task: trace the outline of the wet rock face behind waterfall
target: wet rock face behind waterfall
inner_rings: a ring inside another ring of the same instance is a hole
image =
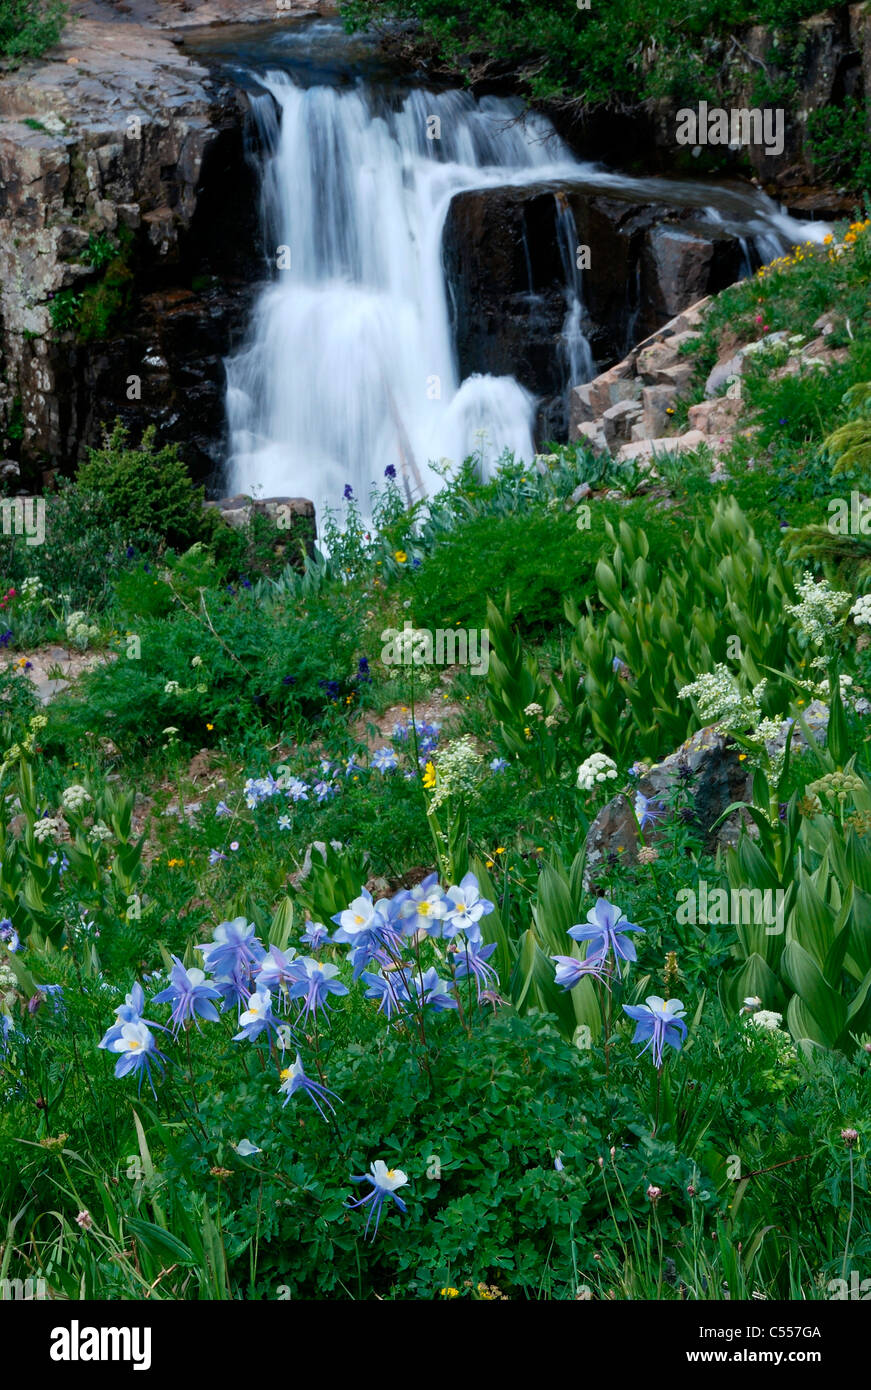
[[[257,207],[257,175],[245,145],[246,96],[233,86],[211,81],[207,70],[179,55],[167,38],[123,24],[116,29],[85,19],[65,35],[58,60],[23,69],[0,80],[0,432],[4,454],[19,462],[21,482],[39,485],[48,470],[72,472],[88,446],[99,442],[102,426],[120,416],[137,440],[148,423],[157,424],[161,441],[177,440],[194,475],[204,479],[219,462],[224,430],[224,355],[245,330],[253,280],[263,274]],[[82,311],[72,302],[68,321],[56,322],[58,301],[102,292],[103,268],[88,262],[95,241],[116,247],[124,308],[93,333],[82,333]]]
[[[577,245],[589,247],[590,268],[581,275],[586,320],[584,330],[597,363],[618,360],[630,346],[690,304],[738,279],[743,266],[740,239],[701,222],[698,209],[638,200],[631,195],[580,184],[498,188],[457,194],[452,203],[444,231],[443,256],[450,292],[454,334],[461,376],[477,371],[512,375],[543,400],[538,423],[538,438],[565,435],[565,382],[560,379],[559,343],[566,314],[566,271],[558,224],[559,209],[570,209],[577,232]]]

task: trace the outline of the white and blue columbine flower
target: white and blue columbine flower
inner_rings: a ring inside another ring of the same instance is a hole
[[[153,997],[152,1003],[173,1003],[170,1019],[176,1032],[194,1022],[199,1027],[197,1019],[202,1018],[211,1021],[218,1021],[219,1016],[212,1000],[220,998],[220,991],[213,985],[207,982],[204,972],[197,968],[187,970],[177,956],[172,956],[173,964],[170,975],[170,986]]]
[[[371,767],[376,770],[380,771],[382,775],[389,771],[396,769],[398,765],[398,759],[395,751],[391,748],[385,746],[376,750],[371,759]]]
[[[338,1100],[338,1096],[328,1088],[310,1078],[305,1074],[299,1053],[297,1053],[295,1063],[291,1066],[283,1069],[280,1075],[281,1084],[280,1091],[285,1096],[284,1107],[299,1089],[308,1093],[322,1117],[327,1118],[321,1103],[332,1113],[335,1108],[327,1097],[332,1096]]]
[[[389,1196],[404,1214],[407,1205],[397,1194],[397,1189],[405,1185],[408,1181],[407,1175],[399,1169],[388,1169],[386,1164],[381,1160],[377,1160],[370,1165],[370,1173],[350,1177],[353,1182],[370,1182],[372,1191],[357,1200],[348,1204],[350,1210],[368,1204],[369,1210],[364,1236],[368,1235],[369,1227],[374,1214],[375,1224],[372,1237],[373,1242],[376,1236],[383,1206]]]
[[[627,921],[624,917],[621,909],[600,897],[587,915],[587,925],[575,925],[567,932],[575,941],[589,941],[588,957],[603,956],[609,951],[613,952],[619,975],[621,961],[634,962],[637,958],[635,946],[626,933],[630,932],[643,934],[645,930]]]
[[[120,1034],[111,1043],[108,1050],[120,1054],[115,1067],[115,1077],[120,1078],[132,1072],[138,1072],[140,1092],[143,1074],[147,1077],[154,1091],[150,1065],[155,1064],[160,1068],[164,1057],[157,1049],[154,1037],[145,1023],[141,1021],[122,1023]]]
[[[301,999],[303,1004],[302,1013],[305,1019],[321,1008],[326,1015],[329,1011],[328,999],[332,995],[345,995],[349,992],[347,986],[335,977],[339,974],[338,967],[331,964],[321,963],[310,957],[302,957],[299,962],[302,968],[302,978],[291,986],[288,993],[291,998]]]
[[[438,882],[438,877],[435,873],[430,875],[412,889],[403,891],[396,895],[395,901],[399,909],[399,916],[404,934],[411,936],[420,930],[435,938],[442,934],[442,919],[446,916],[449,904]]]
[[[277,1031],[278,1023],[272,1012],[271,990],[267,989],[258,989],[253,992],[248,999],[246,1008],[239,1017],[240,1031],[234,1036],[234,1040],[254,1041],[264,1030],[269,1033]]]
[[[683,1019],[685,1012],[684,1006],[677,1000],[664,1001],[660,996],[648,996],[644,1005],[635,1006],[623,1005],[623,1011],[637,1023],[633,1043],[646,1042],[639,1055],[650,1049],[655,1068],[659,1069],[663,1063],[663,1048],[667,1045],[680,1052],[687,1034],[687,1026]]]
[[[492,989],[499,983],[498,974],[495,968],[487,963],[489,958],[496,951],[496,942],[484,946],[478,941],[471,940],[468,944],[457,944],[450,949],[456,952],[453,956],[456,979],[460,979],[472,976],[475,980],[478,1000],[481,1000],[482,982],[486,989]]]
[[[462,930],[469,940],[481,942],[480,919],[494,910],[494,903],[482,897],[477,878],[472,872],[468,872],[462,879],[459,886],[449,887],[445,896],[447,901],[442,930],[443,937],[448,940]]]

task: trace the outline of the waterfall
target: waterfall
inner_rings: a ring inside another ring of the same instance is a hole
[[[477,452],[490,467],[504,449],[528,459],[532,456],[535,398],[512,377],[458,376],[442,260],[442,233],[450,201],[461,190],[573,180],[601,189],[628,189],[653,201],[663,196],[663,180],[626,177],[577,160],[540,114],[522,116],[518,102],[453,90],[390,95],[365,83],[303,86],[282,70],[256,77],[261,91],[251,105],[263,145],[262,218],[271,278],[259,295],[242,349],[227,360],[228,480],[232,490],[257,495],[305,495],[321,508],[335,504],[349,484],[365,510],[370,488],[391,464],[419,496],[440,483],[435,468]],[[581,275],[575,266],[576,232],[570,208],[557,194],[559,239],[565,274],[566,311],[560,355],[566,382],[588,379],[596,370],[586,337]],[[777,247],[805,232],[759,192],[717,188],[714,219]],[[715,191],[684,180],[666,185],[706,217]]]
[[[491,461],[505,449],[531,456],[534,398],[510,377],[476,376],[458,381],[441,256],[442,229],[451,198],[462,190],[550,176],[555,167],[581,169],[544,120],[533,116],[520,123],[518,106],[507,100],[473,98],[466,92],[411,92],[396,109],[378,108],[366,90],[297,86],[281,71],[260,79],[271,95],[253,104],[267,153],[263,182],[263,219],[273,264],[285,263],[258,299],[246,345],[226,363],[231,485],[235,490],[279,495],[291,492],[334,503],[348,483],[363,502],[388,465],[404,469],[425,492],[437,480],[430,464],[446,458],[456,463],[482,445]]]

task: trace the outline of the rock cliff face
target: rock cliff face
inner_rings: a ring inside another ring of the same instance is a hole
[[[123,19],[102,0],[85,0],[51,59],[0,78],[0,453],[20,463],[22,483],[41,483],[53,468],[71,471],[86,445],[98,440],[102,424],[120,416],[137,436],[148,423],[157,423],[162,439],[177,439],[195,475],[207,476],[218,460],[223,430],[223,357],[244,330],[252,282],[261,274],[256,173],[246,147],[246,95],[189,58],[156,23],[206,22],[230,11],[257,18],[256,7],[228,3],[184,6],[139,0],[140,15]]]
[[[453,199],[445,227],[443,256],[451,297],[453,323],[461,376],[475,371],[515,375],[525,387],[543,398],[538,433],[542,439],[566,435],[566,382],[560,380],[559,342],[566,314],[566,253],[574,257],[575,243],[590,248],[590,272],[582,275],[584,331],[596,362],[610,362],[622,357],[629,347],[689,304],[739,279],[744,255],[739,238],[701,221],[699,209],[688,205],[687,185],[658,183],[659,200],[641,187],[603,192],[600,183],[575,183],[522,188],[510,187],[467,192]],[[577,234],[566,247],[563,214],[569,210]]]

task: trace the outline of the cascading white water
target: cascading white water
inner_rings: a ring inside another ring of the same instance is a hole
[[[543,117],[533,114],[521,122],[515,102],[491,97],[476,101],[469,93],[414,91],[392,108],[377,106],[366,87],[298,86],[282,71],[258,79],[267,93],[253,103],[268,153],[263,178],[263,219],[275,274],[257,302],[245,347],[227,362],[228,476],[233,490],[258,495],[306,495],[321,509],[335,504],[348,484],[365,505],[370,487],[390,464],[426,493],[437,479],[430,464],[446,458],[455,463],[483,448],[490,463],[506,448],[526,459],[533,453],[534,398],[512,378],[477,375],[458,380],[441,255],[442,232],[451,197],[463,190],[561,180],[636,191],[641,199],[662,197],[663,181],[628,178],[576,160]],[[561,353],[568,379],[584,380],[595,372],[584,328],[580,275],[574,268],[574,221],[568,210],[556,219],[566,274],[566,315]],[[784,239],[823,233],[786,219],[763,194],[722,191],[713,219],[782,247]],[[672,183],[703,218],[708,211],[700,185]]]

